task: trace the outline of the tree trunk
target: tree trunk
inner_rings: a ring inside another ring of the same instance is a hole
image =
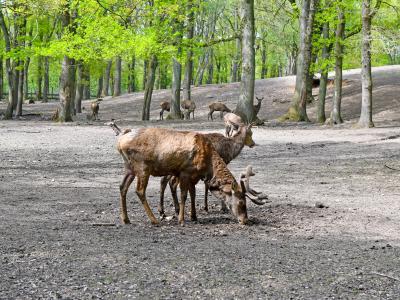
[[[328,70],[328,69],[325,65],[321,71],[319,91],[319,95],[317,113],[317,122],[319,123],[323,123],[326,121],[325,108],[326,92],[327,88]],[[322,49],[322,54],[321,58],[323,63],[327,61],[329,58],[330,47],[328,45],[324,44],[323,48]],[[323,25],[322,33],[325,44],[326,43],[328,42],[329,36],[329,23],[325,22]]]
[[[235,52],[232,63],[232,67],[231,82],[237,82],[239,79],[238,72],[241,55],[241,42],[240,38],[236,38],[235,41]],[[238,31],[240,30],[239,25],[239,19],[238,12],[239,11],[235,10],[234,22],[234,28]]]
[[[16,102],[14,89],[17,88],[13,85],[14,83],[14,69],[12,65],[11,60],[8,56],[6,59],[6,68],[8,87],[8,104],[5,113],[4,119],[12,119],[12,117],[14,109],[14,102]],[[5,47],[6,53],[10,52],[11,50],[11,44],[9,32],[5,22],[4,17],[2,10],[1,8],[0,11],[0,25],[3,33],[3,37],[5,42]]]
[[[199,62],[198,70],[197,75],[196,86],[199,86],[203,84],[204,72],[208,63],[208,51],[200,57]]]
[[[44,64],[43,89],[43,102],[48,102],[48,96],[50,87],[49,86],[49,58],[50,57],[46,56],[44,58]]]
[[[77,78],[76,87],[75,106],[75,110],[77,113],[81,113],[82,111],[81,106],[82,108],[82,104],[84,85],[84,67],[83,62],[79,62],[77,65]]]
[[[72,117],[73,113],[72,107],[74,98],[73,96],[74,88],[74,82],[75,73],[74,60],[65,55],[62,62],[62,68],[60,78],[59,98],[60,100],[59,121],[64,122],[68,122],[72,121]]]
[[[142,87],[144,91],[146,87],[147,78],[148,62],[148,60],[144,60],[143,63],[143,74]]]
[[[149,63],[148,64],[148,69],[146,72],[147,76],[148,75],[145,86],[144,97],[144,103],[142,113],[142,119],[143,121],[148,120],[150,120],[150,108],[153,90],[154,88],[155,78],[158,61],[156,56],[152,54],[152,56]]]
[[[208,57],[207,58],[207,77],[206,84],[212,84],[213,82],[213,77],[214,69],[213,65],[214,57],[213,50],[214,49],[210,48]]]
[[[89,65],[83,65],[83,100],[87,100],[91,98],[90,77],[90,70]]]
[[[135,65],[136,61],[135,60],[135,56],[133,56],[130,63],[128,65],[129,72],[128,75],[128,93],[131,93],[136,91],[136,82],[135,69]]]
[[[98,78],[98,82],[97,89],[96,98],[101,98],[101,94],[103,87],[103,76],[101,76]]]
[[[309,121],[306,110],[306,106],[308,97],[307,88],[307,83],[310,71],[312,46],[312,35],[315,11],[319,0],[304,0],[300,17],[300,48],[297,63],[296,86],[292,104],[287,114],[282,118],[294,121]]]
[[[20,63],[20,68],[23,68],[19,70],[19,75],[17,97],[17,104],[15,116],[22,116],[22,109],[23,103],[24,97],[23,99],[24,93],[24,71],[23,69],[24,63],[22,60]]]
[[[36,85],[36,100],[38,101],[42,100],[42,81],[43,69],[42,64],[43,66],[43,61],[42,56],[38,56],[37,72]]]
[[[341,110],[342,88],[342,76],[343,54],[343,46],[345,27],[344,9],[341,7],[341,3],[339,3],[338,11],[338,22],[336,31],[335,50],[335,78],[334,83],[335,87],[332,107],[331,118],[331,124],[339,124],[343,123],[341,115]]]
[[[181,70],[182,68],[180,63],[174,57],[173,59],[173,69],[172,90],[172,96],[170,108],[170,117],[174,119],[181,119],[180,100],[181,77]]]
[[[114,88],[113,97],[120,96],[121,94],[121,85],[122,67],[122,63],[121,58],[119,55],[115,60],[115,64],[114,83]]]
[[[0,55],[0,102],[3,98],[4,86],[4,77],[3,73],[4,75],[3,64],[3,56]]]
[[[240,13],[242,28],[242,66],[239,101],[238,102],[235,111],[241,117],[244,122],[249,123],[255,119],[255,114],[253,104],[255,77],[255,55],[254,44],[255,38],[254,15],[254,0],[241,0]]]
[[[110,59],[107,63],[107,65],[104,73],[103,86],[101,97],[105,97],[109,95],[110,77],[111,70],[112,66],[112,62]]]
[[[371,18],[372,20],[370,5],[372,0],[363,0],[362,5],[362,67],[361,71],[362,87],[362,94],[361,111],[360,118],[358,124],[361,127],[375,127],[372,119],[372,85],[371,62],[371,42],[372,38],[371,33]]]
[[[183,100],[191,100],[191,86],[193,79],[193,51],[190,47],[187,51],[186,61],[185,66],[185,73],[183,91]],[[187,5],[188,14],[187,37],[187,41],[188,41],[190,45],[194,36],[194,17],[193,4],[193,0],[188,0]]]
[[[261,58],[261,79],[263,79],[267,77],[267,45],[265,40],[262,40]]]

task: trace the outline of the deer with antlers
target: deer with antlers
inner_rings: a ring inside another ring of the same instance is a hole
[[[210,142],[204,135],[194,132],[173,130],[160,128],[142,128],[135,134],[129,130],[121,131],[114,122],[108,123],[119,136],[116,147],[124,160],[125,174],[120,186],[120,219],[125,224],[130,223],[127,212],[126,197],[129,187],[135,178],[137,178],[136,192],[152,224],[159,224],[147,202],[146,193],[149,176],[161,176],[172,175],[178,177],[181,190],[178,221],[182,226],[184,222],[185,202],[189,191],[191,199],[191,220],[197,220],[195,206],[195,185],[201,178],[209,181],[210,190],[224,201],[226,205],[242,225],[248,222],[246,202],[246,196],[250,197],[246,191],[244,180],[240,180],[240,185],[236,180]],[[263,200],[259,204],[264,204]]]
[[[239,116],[239,122],[236,134],[228,138],[219,133],[209,133],[204,135],[212,144],[216,151],[223,160],[225,164],[227,164],[239,155],[244,146],[247,146],[251,148],[255,146],[255,142],[252,138],[252,133],[251,129],[252,125],[245,125],[241,120]],[[177,194],[177,187],[179,183],[179,179],[173,176],[166,176],[161,179],[160,201],[158,210],[161,218],[165,218],[164,205],[164,194],[167,184],[169,183],[176,213],[178,214],[179,210]],[[205,180],[205,189],[204,210],[208,212],[208,193],[209,189],[208,182]],[[223,211],[226,207],[223,201],[221,203]]]

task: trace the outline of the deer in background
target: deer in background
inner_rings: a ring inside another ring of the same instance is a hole
[[[223,113],[226,112],[231,112],[231,110],[224,104],[220,102],[214,102],[209,105],[209,110],[210,110],[208,114],[208,121],[211,117],[212,122],[213,120],[213,112],[218,111],[220,112],[220,116],[221,120],[223,117]]]
[[[142,128],[135,134],[129,131],[124,134],[114,123],[108,123],[119,136],[116,147],[124,160],[125,174],[120,186],[120,219],[125,224],[130,223],[127,213],[126,197],[129,187],[136,176],[137,179],[136,193],[143,205],[146,213],[153,225],[159,223],[148,204],[146,197],[146,190],[148,182],[150,176],[161,176],[172,175],[178,177],[181,190],[181,195],[178,221],[182,226],[184,223],[185,202],[189,191],[191,199],[191,220],[196,220],[195,199],[195,185],[201,178],[209,180],[210,190],[221,198],[242,225],[248,222],[246,202],[246,193],[244,181],[240,181],[240,186],[222,159],[215,150],[209,140],[203,135],[198,133],[185,131],[177,131],[160,128]]]
[[[99,99],[97,100],[92,102],[91,105],[91,109],[92,113],[91,116],[92,120],[96,120],[98,119],[99,107],[99,101],[102,101]]]
[[[252,138],[252,133],[251,129],[252,125],[245,126],[240,118],[240,124],[237,133],[232,138],[228,138],[219,133],[209,133],[204,135],[212,144],[218,154],[223,160],[225,164],[228,164],[239,155],[244,146],[247,146],[251,148],[255,146],[255,142]],[[169,183],[174,204],[176,214],[178,214],[179,210],[177,194],[177,187],[179,183],[179,179],[173,176],[165,176],[161,179],[160,198],[158,211],[162,220],[165,216],[164,207],[164,194],[167,184]],[[208,194],[209,186],[207,181],[205,181],[205,189],[204,210],[208,212]],[[222,209],[226,211],[226,206],[224,206],[224,202],[222,200]]]
[[[160,103],[161,110],[160,113],[160,120],[163,120],[163,115],[164,111],[168,111],[169,113],[170,109],[170,102],[166,101],[164,101]]]
[[[265,97],[259,98],[256,96],[256,100],[259,102],[255,105],[254,106],[254,114],[255,118],[257,116],[259,112],[261,107],[261,103],[264,98]]]
[[[185,112],[184,115],[187,120],[191,119],[190,118],[190,115],[192,112],[193,116],[193,120],[194,118],[194,112],[196,108],[195,102],[192,100],[185,100],[181,102],[181,108],[186,111]]]

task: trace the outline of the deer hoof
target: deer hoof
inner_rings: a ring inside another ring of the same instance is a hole
[[[128,217],[126,216],[121,216],[121,222],[124,224],[130,224],[130,221]]]

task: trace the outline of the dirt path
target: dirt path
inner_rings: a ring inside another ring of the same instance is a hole
[[[338,128],[303,124],[298,125],[269,122],[266,127],[254,128],[254,139],[258,145],[252,149],[245,148],[240,156],[229,165],[230,170],[237,175],[250,163],[258,174],[251,180],[254,188],[270,195],[272,202],[262,207],[249,204],[250,226],[239,226],[231,215],[220,213],[218,201],[212,197],[210,213],[200,210],[204,194],[202,184],[197,187],[199,221],[195,223],[188,221],[186,227],[177,226],[176,221],[164,222],[158,227],[151,226],[132,188],[128,195],[129,201],[128,211],[132,225],[121,226],[118,219],[119,183],[122,177],[122,162],[115,148],[115,137],[110,129],[102,125],[103,121],[120,114],[126,105],[140,106],[126,97],[104,100],[101,109],[99,122],[88,122],[83,118],[73,124],[63,125],[40,121],[31,117],[24,121],[0,122],[0,299],[128,299],[206,299],[324,299],[342,298],[363,299],[397,299],[400,292],[400,180],[400,166],[400,127],[394,127],[399,120],[399,106],[393,106],[392,92],[400,87],[398,77],[388,76],[389,86],[383,83],[386,72],[381,72],[376,88],[383,93],[376,117],[378,128],[355,131],[350,125],[358,116],[346,109],[349,122]],[[134,110],[120,117],[121,121],[135,130],[144,126],[161,126],[222,132],[222,122],[206,122],[207,107],[204,103],[197,114],[198,119],[188,122],[158,122],[144,123],[132,120],[136,117]],[[159,178],[152,178],[148,190],[149,201],[156,214]],[[32,113],[51,112],[54,103],[29,106]],[[278,103],[283,106],[270,113],[276,115],[289,103]],[[167,205],[167,214],[173,214],[173,208]],[[316,208],[316,202],[322,203],[326,208]],[[354,94],[348,102],[357,103]],[[390,74],[400,74],[398,68]],[[213,86],[217,90],[230,88]],[[93,226],[100,223],[113,226]],[[152,114],[157,116],[156,105]]]

